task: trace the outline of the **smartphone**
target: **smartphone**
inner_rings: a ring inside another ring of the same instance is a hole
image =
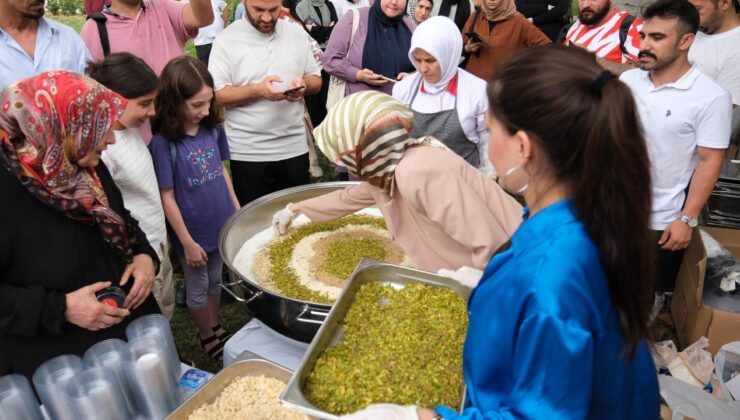
[[[283,94],[287,96],[297,93],[305,87],[303,86],[299,87],[298,87],[290,89],[284,91]]]
[[[481,43],[486,46],[490,48],[490,46],[485,39],[483,39],[480,35],[475,32],[468,32],[464,34],[469,38],[473,40],[473,42],[477,43]]]
[[[394,84],[399,82],[399,80],[394,79],[387,77],[383,75],[379,75],[381,78],[389,82]]]

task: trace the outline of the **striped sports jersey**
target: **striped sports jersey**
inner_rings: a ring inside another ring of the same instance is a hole
[[[600,57],[613,62],[625,64],[629,62],[623,53],[620,47],[619,31],[621,23],[628,14],[614,9],[605,18],[598,26],[586,26],[577,19],[568,31],[564,41],[564,45],[574,45],[585,48]],[[643,23],[643,19],[638,17],[633,22],[628,32],[624,46],[632,59],[637,60],[640,40],[639,33]]]

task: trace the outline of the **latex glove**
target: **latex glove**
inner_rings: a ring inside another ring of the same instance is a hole
[[[469,288],[475,288],[483,275],[483,271],[469,266],[463,266],[457,270],[441,269],[437,272],[438,275],[450,278]]]
[[[379,419],[388,420],[418,420],[417,407],[412,405],[407,406],[403,406],[392,404],[373,404],[364,409],[354,413],[340,417],[340,419],[355,420],[375,420]]]
[[[273,216],[272,223],[274,228],[277,233],[281,235],[286,233],[292,221],[298,214],[291,211],[290,206],[294,204],[289,203],[285,208],[277,212]]]

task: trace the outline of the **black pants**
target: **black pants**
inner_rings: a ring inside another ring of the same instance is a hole
[[[204,44],[206,45],[195,46],[196,54],[198,59],[204,63],[205,63],[206,67],[207,67],[209,63],[209,59],[212,47],[212,44]]]
[[[276,191],[291,187],[308,184],[310,179],[308,170],[309,166],[308,153],[299,156],[281,161],[259,162],[251,162],[231,160],[231,168],[235,193],[241,205],[243,206],[260,197]]]
[[[677,277],[683,258],[685,250],[671,251],[662,249],[657,244],[656,267],[656,278],[655,282],[656,292],[663,293],[670,293],[674,292],[675,285]],[[661,231],[653,231],[656,245],[663,232]]]

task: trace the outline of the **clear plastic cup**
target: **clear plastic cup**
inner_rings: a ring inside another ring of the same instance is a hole
[[[17,374],[10,374],[0,378],[0,420],[43,420],[38,401],[37,401],[29,382],[24,376]]]
[[[126,334],[129,342],[137,338],[145,336],[152,336],[156,338],[165,352],[166,359],[168,366],[168,370],[176,381],[181,375],[181,366],[174,339],[170,328],[169,321],[166,317],[160,314],[153,314],[138,318],[130,323],[126,328]]]
[[[172,376],[167,363],[167,357],[166,346],[162,346],[162,341],[152,336],[144,336],[129,340],[123,364],[125,373],[131,386],[139,414],[148,419],[162,419],[171,413],[179,404],[181,400],[177,385],[177,379]]]
[[[133,417],[136,415],[136,406],[131,387],[125,374],[123,368],[123,361],[127,348],[127,343],[119,339],[109,339],[100,342],[89,348],[85,353],[83,358],[86,367],[101,367],[105,369],[111,377],[115,378],[119,386],[130,415]]]
[[[67,395],[66,386],[73,377],[80,374],[84,368],[82,359],[75,355],[62,355],[47,361],[38,368],[33,375],[32,379],[33,383],[42,403],[52,419],[71,419],[75,418],[75,412]]]
[[[78,419],[91,420],[101,420],[116,419],[127,420],[131,418],[121,390],[117,380],[105,367],[92,367],[85,370],[69,381],[66,388],[71,404],[74,408]]]

